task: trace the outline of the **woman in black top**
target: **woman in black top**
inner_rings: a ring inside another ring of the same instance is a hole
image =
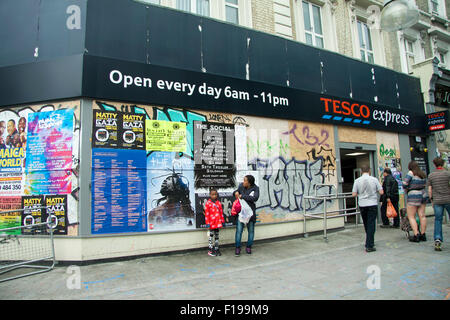
[[[254,237],[254,227],[256,220],[256,206],[255,202],[259,199],[259,187],[255,183],[255,178],[251,175],[246,175],[244,179],[243,183],[240,184],[238,188],[234,193],[235,196],[246,201],[254,213],[247,224],[248,234],[248,239],[246,249],[247,254],[251,254],[251,247],[253,243]],[[244,223],[240,222],[238,218],[237,219],[235,241],[235,255],[238,256],[240,255],[240,251],[242,234],[244,227]]]

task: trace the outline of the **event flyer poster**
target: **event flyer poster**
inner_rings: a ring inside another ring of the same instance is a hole
[[[120,127],[121,125],[119,144],[119,148],[128,149],[145,150],[146,146],[145,143],[145,115],[143,114],[121,113],[121,120]]]
[[[27,118],[18,116],[16,113],[10,112],[2,112],[0,119],[0,196],[7,195],[19,195],[23,194],[23,169],[25,156],[27,137]]]
[[[12,228],[21,226],[21,204],[22,200],[20,196],[19,197],[15,196],[16,197],[10,196],[2,196],[0,199],[0,229]],[[20,228],[14,230],[1,232],[1,234],[18,235],[22,234]],[[14,210],[19,210],[15,213]]]
[[[94,110],[93,117],[93,128],[92,147],[95,148],[101,147],[108,148],[114,148],[118,147],[118,134],[119,130],[120,113],[111,111]]]
[[[173,122],[161,120],[146,120],[146,150],[149,151],[180,152],[186,152],[187,141],[186,138],[186,123],[180,122]]]
[[[236,217],[231,216],[231,211],[232,205],[235,199],[232,192],[222,192],[218,192],[219,195],[218,200],[221,202],[225,221],[224,227],[232,226],[236,224]],[[210,196],[209,193],[196,193],[195,196],[196,218],[196,228],[207,228],[207,225],[205,223],[204,207]]]
[[[52,195],[45,197],[45,204],[46,208],[45,215],[43,221],[46,222],[51,222],[52,227],[53,231],[53,234],[58,235],[67,235],[68,222],[67,217],[67,195]]]
[[[236,183],[235,148],[235,129],[233,124],[214,123],[194,121],[194,151],[195,173],[195,188],[202,188],[215,187],[222,188],[234,188]]]
[[[28,116],[28,129],[26,153],[27,154],[26,165],[26,174],[25,195],[50,194],[67,194],[71,192],[72,147],[73,131],[73,117],[74,113],[73,109],[31,113]]]
[[[21,221],[23,226],[42,223],[47,222],[43,218],[45,219],[45,209],[44,196],[41,195],[37,196],[22,196],[22,217]],[[22,234],[35,234],[40,233],[45,228],[22,228]]]
[[[148,232],[190,229],[195,229],[195,220],[194,205],[191,201],[195,195],[193,186],[194,182],[193,161],[187,157],[184,157],[175,152],[151,152],[147,158],[147,184]]]
[[[133,232],[143,232],[147,230],[146,207],[147,188],[146,185],[146,164],[147,158],[145,150],[100,149],[93,149],[92,162],[93,166],[92,177],[92,217],[91,230],[93,234]]]

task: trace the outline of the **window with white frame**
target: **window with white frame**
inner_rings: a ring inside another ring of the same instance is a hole
[[[430,0],[430,8],[432,13],[434,13],[438,14],[439,12],[439,0]]]
[[[357,23],[358,33],[360,52],[361,60],[366,61],[364,62],[374,63],[374,55],[371,38],[370,31],[366,23],[363,22],[358,20]]]
[[[412,66],[413,66],[415,62],[414,45],[414,41],[407,39],[405,39],[404,42],[405,52],[408,70],[409,73],[413,72],[412,71]]]
[[[177,9],[197,14],[205,16],[210,16],[210,5],[209,0],[176,0],[176,7]]]
[[[430,12],[431,13],[434,15],[440,16],[446,18],[446,7],[445,0],[429,0],[429,4]]]
[[[322,24],[321,12],[321,8],[318,6],[309,2],[303,1],[302,0],[303,18],[304,22],[305,38],[306,43],[317,47],[324,48],[324,42]]]
[[[231,23],[238,24],[239,24],[239,5],[238,0],[225,0],[225,15],[226,21]]]
[[[438,58],[440,62],[440,64],[441,64],[445,65],[446,63],[446,53],[442,51],[438,51]]]

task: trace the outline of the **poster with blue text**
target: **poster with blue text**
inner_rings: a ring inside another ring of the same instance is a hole
[[[146,172],[146,150],[134,150],[95,148],[92,151],[92,208],[91,231],[94,234],[113,233],[136,232],[142,232],[147,231],[146,206],[147,183]]]

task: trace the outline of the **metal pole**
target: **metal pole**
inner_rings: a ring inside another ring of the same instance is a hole
[[[327,202],[325,198],[324,201],[324,237],[325,241],[328,241],[327,234],[327,212],[326,210],[327,206],[326,202]]]
[[[303,229],[304,237],[307,237],[306,230],[306,200],[304,196],[303,197],[302,201],[303,203]]]

